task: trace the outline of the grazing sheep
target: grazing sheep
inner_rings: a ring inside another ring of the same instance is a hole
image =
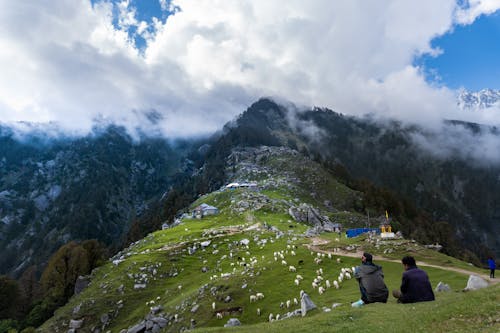
[[[332,259],[332,257],[331,253],[328,253],[328,258],[331,259]]]
[[[326,283],[326,287],[329,288],[331,287],[330,281],[328,280],[326,280],[325,283]]]
[[[216,303],[214,301],[212,304],[212,308],[214,311],[216,307]]]
[[[286,302],[286,307],[289,308],[290,308],[291,302],[292,301],[288,300]]]
[[[311,283],[313,289],[316,289],[318,287],[317,283],[313,282],[312,281],[312,285]]]
[[[281,302],[280,305],[280,309],[283,309],[285,307],[285,303],[283,302]]]
[[[292,256],[296,256],[295,250],[294,252],[292,249],[291,254]]]
[[[303,277],[301,275],[297,274],[296,277],[298,280],[303,280]]]
[[[287,265],[287,262],[284,260],[283,261],[282,259],[281,264],[285,266]]]
[[[298,301],[297,298],[294,298],[293,301],[295,305],[298,305]]]
[[[318,281],[322,281],[323,279],[324,278],[320,275],[317,276]]]
[[[300,282],[298,279],[295,279],[294,282],[296,286],[299,286]]]
[[[302,298],[305,293],[304,290],[301,290],[299,294],[301,298]]]
[[[280,320],[280,314],[277,314],[276,317],[275,321],[276,319],[276,321]]]
[[[342,282],[344,277],[343,274],[340,274],[338,278],[338,282],[341,283]]]
[[[261,312],[260,308],[257,308],[257,315],[260,316],[261,316]]]
[[[260,293],[256,293],[257,300],[258,299],[263,299],[264,298],[264,294],[259,292]]]
[[[296,268],[293,266],[289,266],[289,271],[292,272],[296,272]]]
[[[335,279],[333,282],[334,287],[337,289],[339,289],[339,284]]]
[[[273,319],[273,315],[274,314],[270,313],[268,318],[269,322],[272,322],[274,318]]]
[[[317,255],[318,258],[321,257],[321,253],[318,252]]]
[[[256,302],[257,300],[257,296],[255,295],[250,295],[250,302]]]
[[[315,257],[314,262],[319,265],[320,264],[322,263],[322,260],[318,258],[316,258]]]
[[[216,318],[218,319],[222,319],[223,317],[222,313],[218,312],[216,314]]]
[[[341,258],[338,258],[336,259],[337,263],[341,263]]]
[[[343,275],[346,271],[346,269],[345,268],[341,268],[341,272]]]
[[[347,273],[346,271],[345,275],[346,279],[351,279],[351,276],[348,271]]]
[[[324,293],[325,291],[325,290],[321,285],[318,289],[318,291],[320,295]]]

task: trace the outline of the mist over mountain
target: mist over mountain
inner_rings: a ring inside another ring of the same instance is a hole
[[[168,141],[161,138],[143,138],[139,141],[134,141],[123,128],[110,126],[83,137],[64,137],[48,138],[35,133],[20,135],[15,131],[4,126],[0,132],[0,245],[3,250],[0,254],[0,273],[18,275],[29,266],[38,264],[38,270],[43,269],[47,259],[58,247],[72,240],[96,239],[110,247],[120,247],[133,219],[142,214],[152,200],[156,200],[169,189],[174,174],[181,168],[181,156],[189,147],[188,143]]]

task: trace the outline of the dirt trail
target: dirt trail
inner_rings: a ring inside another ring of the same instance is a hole
[[[358,258],[362,258],[363,251],[359,250],[355,252],[350,252],[342,250],[338,251],[331,251],[319,249],[321,245],[328,244],[330,241],[318,237],[314,237],[311,244],[304,244],[308,249],[313,251],[327,254],[329,253],[334,255],[351,257]],[[474,275],[478,276],[482,278],[490,284],[496,284],[500,282],[498,278],[491,280],[488,274],[483,274],[459,268],[453,267],[442,266],[431,264],[422,261],[418,261],[418,266],[432,267],[444,270],[452,271],[463,274],[468,275]],[[401,263],[401,261],[396,259],[391,259],[376,255],[374,255],[373,258],[374,260],[390,262]]]

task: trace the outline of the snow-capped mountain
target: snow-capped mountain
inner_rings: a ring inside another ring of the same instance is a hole
[[[467,109],[472,110],[476,110],[483,109],[491,107],[500,107],[500,90],[484,89],[476,92],[472,92],[465,90],[461,90],[458,95],[458,99],[457,103],[461,110],[465,110]]]

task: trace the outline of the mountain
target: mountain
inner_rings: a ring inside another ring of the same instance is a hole
[[[3,127],[0,133],[0,244],[0,273],[18,276],[29,266],[37,265],[39,272],[43,269],[50,255],[62,245],[72,240],[96,239],[110,247],[119,248],[133,220],[145,212],[149,204],[156,201],[169,189],[177,173],[182,171],[183,152],[188,151],[188,144],[169,142],[163,139],[144,138],[136,143],[122,128],[108,127],[83,138],[68,138],[48,139],[35,135],[18,138],[13,130]]]
[[[458,100],[457,105],[463,110],[478,110],[491,107],[500,107],[500,90],[484,89],[476,92],[472,92],[465,90],[460,91],[457,98]]]
[[[494,331],[499,324],[497,320],[498,284],[481,291],[465,293],[449,292],[436,293],[436,301],[412,305],[411,312],[391,297],[386,304],[373,304],[360,309],[351,308],[350,302],[359,299],[359,287],[352,275],[352,267],[360,264],[361,252],[366,251],[374,253],[376,263],[383,266],[385,281],[390,289],[398,289],[401,279],[401,257],[410,253],[415,256],[420,267],[426,269],[434,288],[440,280],[449,285],[451,290],[458,291],[466,286],[469,274],[484,276],[484,271],[430,249],[412,240],[399,237],[387,241],[372,234],[348,239],[329,228],[340,222],[343,228],[364,227],[368,220],[359,210],[367,199],[366,195],[345,185],[323,165],[286,146],[232,147],[222,166],[228,182],[248,185],[230,188],[224,186],[200,197],[188,207],[173,227],[154,232],[117,253],[105,264],[92,272],[88,286],[73,297],[39,328],[38,332],[58,332],[70,330],[77,332],[177,332],[195,329],[201,332],[218,332],[229,323],[241,323],[237,331],[254,332],[327,332],[340,327],[347,331],[370,332],[374,330],[402,331],[409,326],[422,331]],[[195,218],[190,213],[203,204],[217,207],[218,214]],[[366,318],[387,318],[389,313],[406,319],[393,321],[381,319],[376,328],[366,324]],[[372,227],[386,222],[384,214],[372,216]],[[391,216],[391,223],[395,225],[402,222]],[[276,129],[280,126],[271,126],[266,129]]]

